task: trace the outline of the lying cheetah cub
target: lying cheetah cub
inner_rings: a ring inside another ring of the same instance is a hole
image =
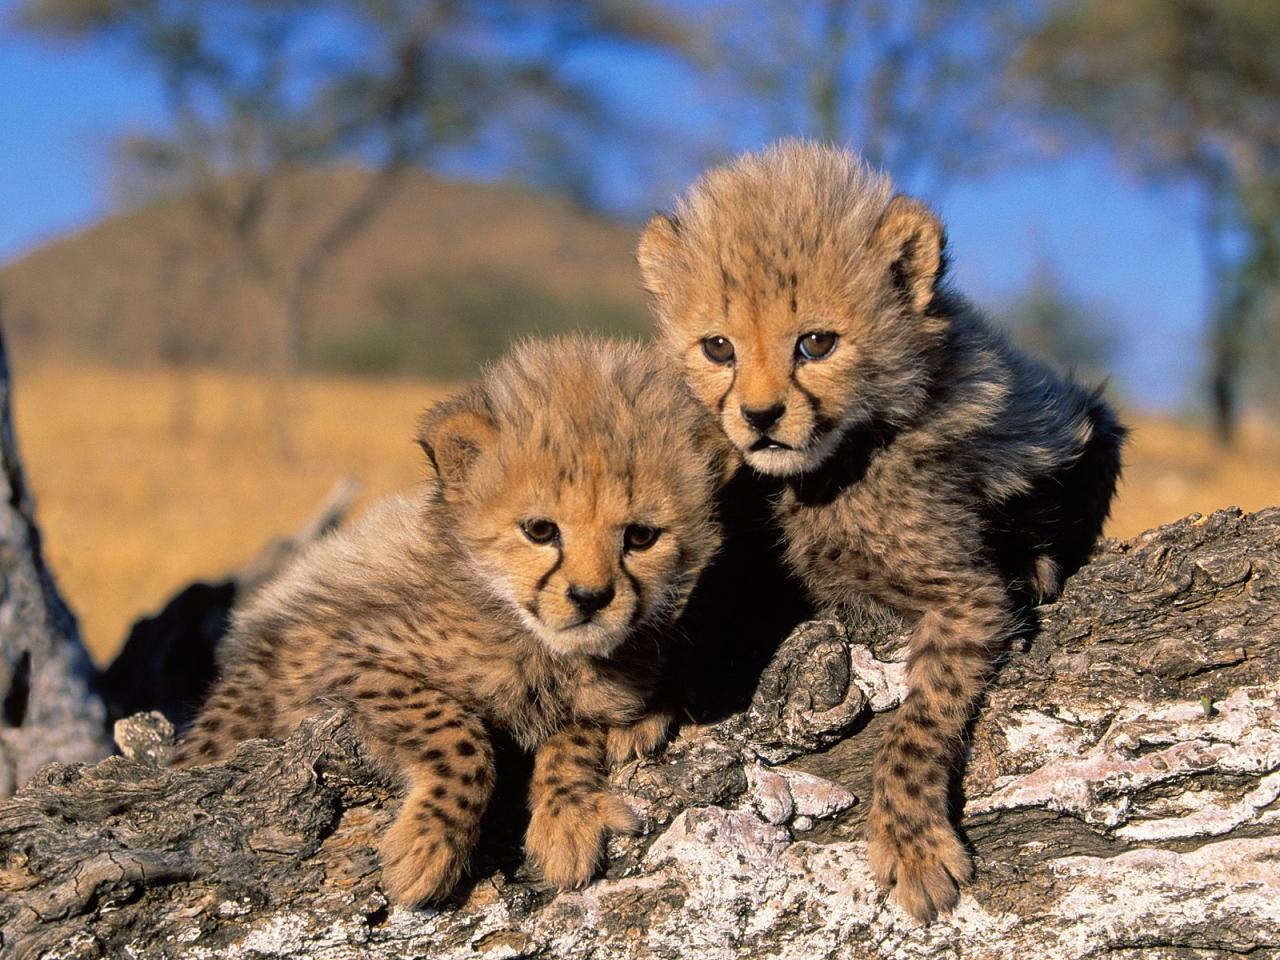
[[[869,815],[869,852],[874,873],[912,915],[925,920],[954,905],[971,861],[948,818],[948,785],[968,721],[992,663],[1033,602],[1055,596],[1063,578],[1084,562],[1108,513],[1120,465],[1122,431],[1104,400],[1011,348],[974,309],[944,286],[943,226],[923,204],[899,194],[849,152],[789,141],[705,175],[678,205],[674,216],[655,216],[642,236],[638,258],[667,342],[697,393],[754,469],[783,481],[775,512],[786,539],[787,561],[819,602],[835,605],[876,600],[915,620],[906,695],[877,754]]]
[[[521,346],[469,390],[425,415],[417,438],[434,467],[435,481],[421,498],[392,497],[358,525],[319,542],[239,613],[226,646],[223,672],[178,753],[182,764],[225,758],[241,738],[285,735],[305,716],[334,703],[352,708],[370,752],[403,780],[408,793],[381,846],[385,889],[406,905],[444,896],[453,888],[472,848],[496,779],[488,727],[503,729],[535,756],[526,847],[549,882],[566,888],[589,880],[608,832],[633,828],[629,807],[605,791],[605,761],[656,747],[665,735],[666,718],[645,708],[658,664],[655,639],[674,618],[721,540],[712,510],[717,487],[732,465],[733,450],[676,376],[644,348],[575,337]]]

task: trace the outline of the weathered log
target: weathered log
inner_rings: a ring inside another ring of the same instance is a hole
[[[62,600],[50,572],[44,563],[32,500],[24,478],[11,421],[11,396],[7,352],[0,332],[0,797],[8,796],[40,767],[51,761],[96,760],[110,752],[103,703],[94,687],[92,665],[80,640],[75,620]]]
[[[973,730],[971,755],[956,791],[965,829],[978,857],[978,876],[953,914],[925,928],[875,891],[859,833],[877,733],[902,694],[901,626],[892,620],[806,623],[777,650],[747,708],[716,723],[684,729],[663,756],[618,769],[613,779],[647,822],[645,835],[613,840],[607,873],[584,890],[555,894],[540,883],[515,852],[521,828],[518,755],[499,767],[506,793],[495,802],[467,884],[454,901],[425,911],[389,907],[379,888],[375,841],[395,809],[395,790],[372,774],[341,714],[310,721],[285,743],[249,741],[226,763],[180,772],[161,767],[168,732],[162,718],[134,717],[116,728],[123,754],[93,765],[52,765],[0,809],[0,918],[5,957],[602,957],[1024,957],[1280,955],[1280,508],[1248,515],[1233,510],[1183,520],[1124,543],[1107,543],[1055,604],[1040,609],[1038,630],[1006,659]]]

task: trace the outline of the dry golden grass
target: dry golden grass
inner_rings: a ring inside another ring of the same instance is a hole
[[[1208,513],[1217,508],[1234,505],[1249,511],[1280,504],[1280,433],[1275,426],[1256,419],[1245,423],[1233,448],[1224,450],[1204,429],[1174,420],[1150,417],[1127,418],[1132,427],[1118,499],[1106,531],[1111,536],[1128,538],[1145,530],[1195,512]]]
[[[348,475],[360,480],[365,498],[414,484],[423,476],[422,453],[411,441],[416,416],[446,389],[418,382],[373,382],[320,378],[306,380],[297,397],[296,456],[283,459],[265,412],[273,399],[270,388],[260,380],[217,372],[186,374],[45,365],[17,373],[14,404],[18,439],[43,531],[47,555],[63,592],[79,617],[87,645],[99,661],[112,657],[134,619],[159,607],[175,589],[195,578],[217,578],[243,565],[269,537],[293,532],[313,511],[336,480]],[[192,419],[186,429],[174,430],[175,397],[189,397]]]
[[[126,371],[68,366],[44,366],[19,371],[15,402],[18,436],[45,536],[47,554],[63,590],[80,617],[87,645],[100,662],[113,656],[133,619],[160,606],[175,589],[198,577],[217,577],[240,566],[271,536],[292,532],[312,511],[336,479],[350,475],[362,481],[366,498],[417,483],[423,474],[420,451],[410,442],[415,417],[448,388],[417,382],[310,378],[301,385],[297,404],[296,457],[282,459],[267,415],[272,393],[260,380],[215,372],[181,375],[163,371]],[[1280,437],[1252,424],[1237,451],[1220,452],[1199,429],[1164,420],[1139,419],[1128,451],[1126,473],[1108,534],[1125,537],[1189,513],[1236,503],[1249,510],[1280,502]],[[189,425],[175,431],[174,417],[183,396],[189,400]]]

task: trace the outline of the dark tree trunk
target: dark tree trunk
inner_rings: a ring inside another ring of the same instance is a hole
[[[43,558],[31,500],[22,471],[11,421],[11,389],[6,348],[0,331],[0,708],[0,797],[8,796],[40,767],[51,761],[95,761],[111,750],[105,727],[106,712],[93,684],[93,670],[72,615],[63,602]]]

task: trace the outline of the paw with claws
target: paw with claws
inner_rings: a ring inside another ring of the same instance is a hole
[[[432,806],[421,804],[421,797],[411,793],[398,817],[386,833],[381,844],[383,888],[392,901],[407,906],[413,906],[447,897],[459,880],[470,850],[469,839],[458,835],[457,829],[451,831]]]
[[[670,711],[656,711],[645,715],[635,722],[625,726],[610,728],[607,733],[606,750],[608,763],[612,765],[623,763],[635,758],[652,756],[666,743],[674,718]]]
[[[634,833],[638,827],[636,817],[624,801],[606,792],[579,794],[570,792],[548,797],[534,807],[526,839],[526,848],[549,883],[562,889],[581,887],[591,879],[603,854],[609,833]]]
[[[971,858],[951,826],[944,821],[936,821],[920,827],[875,808],[869,819],[869,857],[872,870],[881,888],[892,893],[893,898],[915,919],[926,923],[951,910],[958,901],[960,886],[970,879],[973,871]]]

